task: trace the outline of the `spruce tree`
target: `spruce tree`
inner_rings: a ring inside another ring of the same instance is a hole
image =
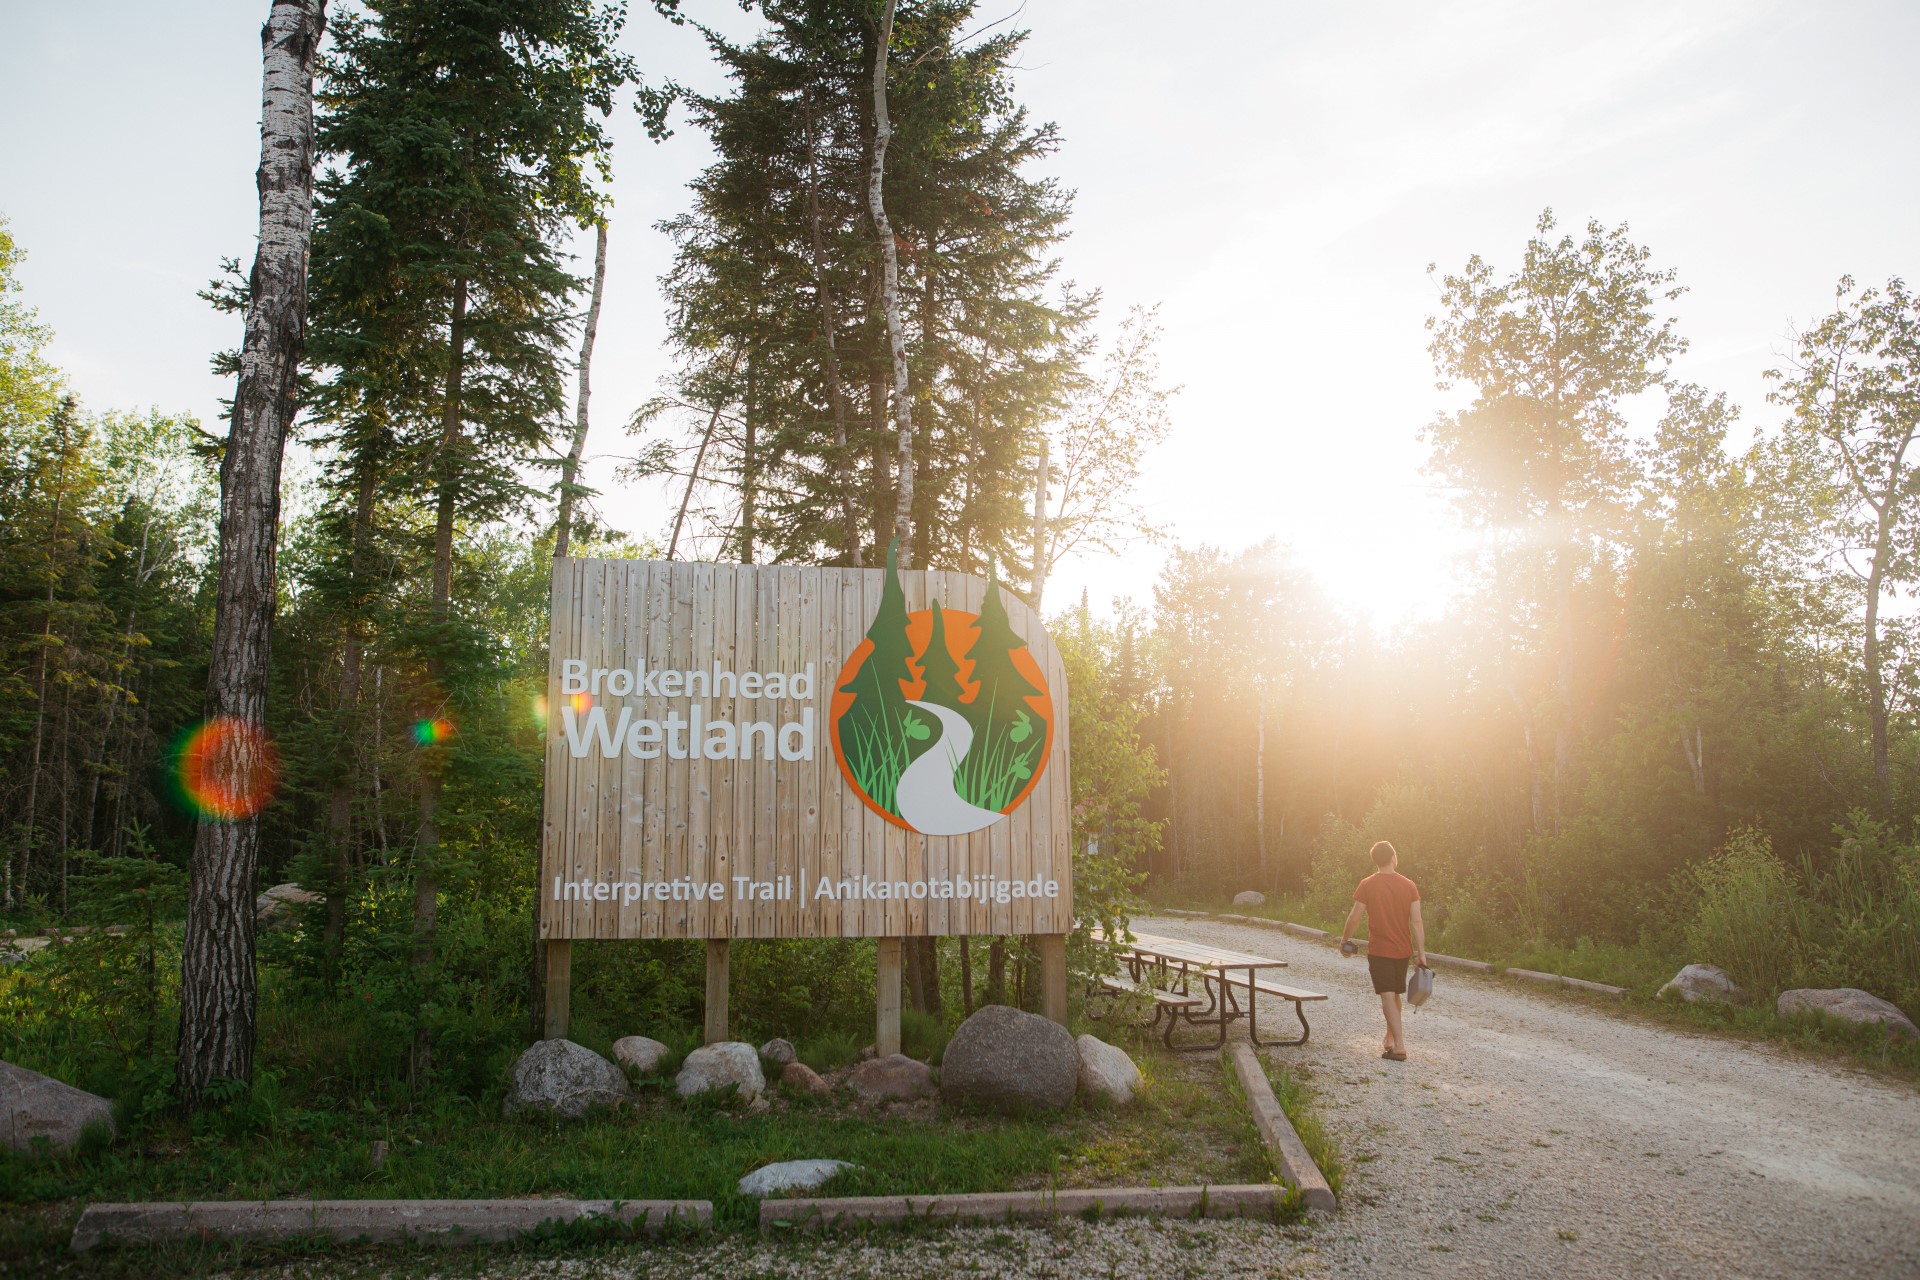
[[[919,663],[925,682],[925,690],[920,700],[964,711],[962,702],[963,688],[959,678],[959,666],[948,646],[945,613],[936,600],[931,606],[932,623],[930,637]]]
[[[1001,596],[996,574],[992,575],[979,620],[979,633],[968,653],[978,687],[974,700],[964,708],[975,731],[974,745],[962,767],[957,789],[973,804],[1000,810],[1017,794],[1044,760],[1048,734],[1027,699],[1042,693],[1016,666],[1012,655],[1028,644],[1011,626]]]

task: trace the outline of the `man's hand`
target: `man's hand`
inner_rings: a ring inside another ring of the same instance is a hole
[[[1424,968],[1430,967],[1427,961],[1427,957],[1423,950],[1417,956],[1416,963],[1417,967]]]

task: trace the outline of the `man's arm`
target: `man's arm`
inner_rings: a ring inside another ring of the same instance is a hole
[[[1363,903],[1355,901],[1343,929],[1341,940],[1342,947],[1349,942],[1355,930],[1366,917],[1366,908]]]
[[[1418,899],[1410,904],[1409,917],[1410,928],[1418,965],[1422,967],[1426,967],[1426,955],[1424,947],[1424,928],[1421,903]]]

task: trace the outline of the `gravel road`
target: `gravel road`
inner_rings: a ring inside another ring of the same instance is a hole
[[[1044,1227],[987,1227],[776,1244],[749,1237],[586,1260],[481,1265],[485,1275],[583,1280],[592,1277],[774,1276],[853,1280],[857,1277],[1195,1277],[1593,1277],[1920,1277],[1920,1092],[1829,1062],[1803,1060],[1753,1044],[1675,1032],[1621,1017],[1592,998],[1549,993],[1442,970],[1433,1002],[1408,1016],[1409,1062],[1381,1061],[1382,1027],[1363,961],[1267,928],[1158,917],[1135,921],[1136,930],[1273,955],[1290,963],[1288,981],[1332,996],[1313,1010],[1310,1044],[1270,1053],[1311,1078],[1326,1122],[1349,1161],[1342,1214],[1305,1230],[1254,1222],[1067,1221]],[[1291,1025],[1291,1014],[1262,1001],[1262,1023],[1271,1031]]]
[[[1274,955],[1289,962],[1288,983],[1328,992],[1307,1047],[1272,1051],[1277,1060],[1306,1067],[1349,1164],[1346,1212],[1317,1234],[1308,1274],[1541,1277],[1920,1277],[1920,1094],[1833,1063],[1802,1060],[1749,1043],[1679,1033],[1618,1017],[1591,999],[1523,990],[1501,980],[1440,971],[1433,1001],[1407,1016],[1408,1062],[1379,1059],[1383,1029],[1362,959],[1344,960],[1331,948],[1261,928],[1191,920],[1142,919],[1135,930]]]

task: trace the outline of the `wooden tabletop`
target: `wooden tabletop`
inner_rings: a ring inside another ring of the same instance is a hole
[[[1264,956],[1154,935],[1136,933],[1130,946],[1135,952],[1201,967],[1216,968],[1254,968],[1287,967],[1287,962]]]

